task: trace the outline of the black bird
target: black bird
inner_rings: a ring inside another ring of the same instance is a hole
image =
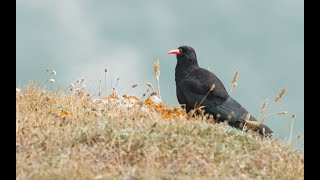
[[[239,129],[242,129],[245,122],[245,118],[248,112],[248,111],[229,95],[224,86],[217,76],[211,72],[203,68],[199,67],[195,51],[192,47],[186,46],[182,46],[177,49],[172,50],[167,53],[170,54],[176,54],[177,60],[177,64],[175,70],[176,92],[177,98],[180,104],[185,106],[186,111],[188,112],[193,109],[202,101],[201,106],[204,106],[205,113],[211,114],[217,119],[223,121],[228,119],[229,125]],[[266,136],[270,136],[274,133],[270,128],[263,124],[260,124],[255,130],[260,132],[261,135],[264,132]],[[250,121],[258,121],[252,116],[250,116]],[[213,84],[215,85],[214,89],[211,92],[210,90]]]

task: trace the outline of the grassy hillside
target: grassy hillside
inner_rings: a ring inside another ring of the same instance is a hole
[[[253,135],[231,128],[224,124],[215,124],[202,117],[188,118],[180,108],[170,108],[161,103],[155,103],[156,99],[141,100],[132,96],[122,96],[115,94],[100,99],[96,99],[82,90],[74,90],[67,94],[57,91],[53,93],[44,91],[36,85],[29,85],[16,93],[16,179],[140,179],[192,179],[196,178],[215,179],[303,179],[304,173],[304,158],[302,154],[279,140],[260,139]]]

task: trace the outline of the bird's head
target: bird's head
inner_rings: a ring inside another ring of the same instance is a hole
[[[177,60],[179,61],[183,61],[180,63],[186,63],[197,62],[197,59],[195,51],[192,47],[188,46],[180,46],[179,48],[169,51],[168,54],[176,54],[177,56]]]

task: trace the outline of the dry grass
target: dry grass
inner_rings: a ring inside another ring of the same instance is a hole
[[[232,91],[237,85],[237,81],[239,73],[239,70],[236,70],[235,74],[233,75],[232,82],[232,87],[230,93],[232,93]]]
[[[264,112],[266,109],[268,103],[268,99],[266,99],[263,104],[261,108],[261,111],[259,112],[263,113],[264,113]]]
[[[293,127],[295,118],[295,114],[292,115],[292,120],[290,133],[289,140],[289,144],[291,144],[292,138]],[[298,138],[300,139],[299,135],[300,135],[299,133]]]
[[[133,83],[132,88],[136,88],[138,85],[139,84],[134,84]]]
[[[160,90],[160,83],[159,82],[160,78],[159,80],[160,76],[160,60],[158,59],[154,64],[154,74],[158,84],[158,88],[159,96],[161,99]]]
[[[16,91],[16,179],[192,179],[196,178],[207,179],[303,179],[304,173],[304,159],[303,154],[293,149],[288,145],[278,140],[260,139],[250,134],[239,131],[222,124],[209,123],[200,117],[186,119],[181,115],[162,117],[163,113],[171,114],[170,108],[164,111],[158,106],[151,103],[146,103],[133,96],[121,96],[113,94],[102,99],[96,99],[82,90],[64,94],[58,91],[54,92],[45,92],[34,83]],[[169,108],[162,104],[163,108]]]
[[[209,94],[209,93],[213,91],[215,87],[215,84],[212,84],[211,87],[204,97],[202,99],[199,104],[194,108],[197,109],[201,106],[203,102],[207,97]]]
[[[281,111],[276,113],[278,115],[284,115],[288,113],[287,111]]]
[[[287,90],[287,86],[285,86],[279,93],[275,99],[274,102],[278,102],[282,97],[283,95],[286,91]]]

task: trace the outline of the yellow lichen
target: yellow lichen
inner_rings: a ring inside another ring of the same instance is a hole
[[[58,114],[59,116],[64,117],[68,116],[72,116],[73,114],[71,111],[67,110],[61,110]]]

